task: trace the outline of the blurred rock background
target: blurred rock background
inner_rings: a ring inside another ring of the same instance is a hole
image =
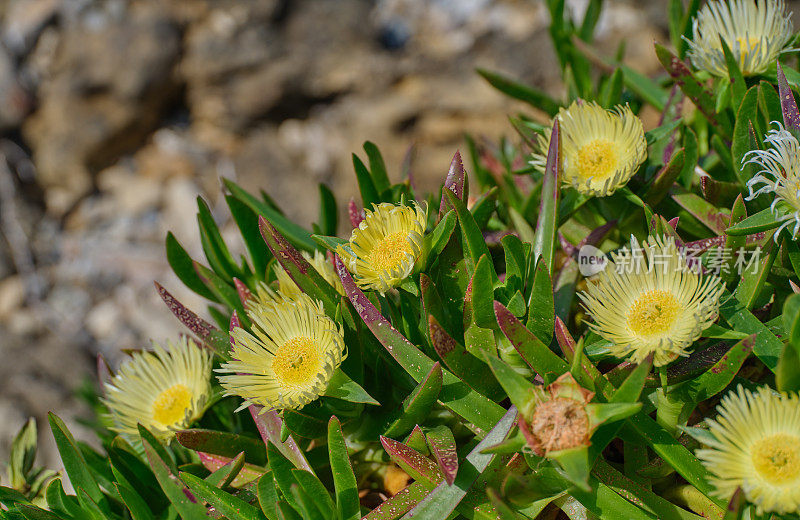
[[[559,70],[547,33],[549,18],[540,0],[0,0],[0,460],[5,460],[10,440],[28,415],[39,417],[44,463],[53,464],[55,455],[44,415],[54,409],[82,436],[74,418],[85,412],[74,395],[75,388],[94,371],[94,357],[101,352],[115,365],[122,349],[147,347],[149,341],[174,337],[181,330],[153,290],[153,280],[158,280],[190,307],[202,311],[204,303],[170,274],[162,244],[169,229],[196,259],[201,253],[195,220],[195,196],[208,200],[234,251],[241,249],[224,207],[219,177],[233,178],[249,189],[263,188],[279,200],[288,214],[306,225],[317,217],[317,182],[328,183],[344,203],[356,192],[350,157],[366,139],[377,142],[395,176],[411,143],[417,144],[413,172],[421,189],[435,189],[466,132],[494,140],[503,135],[514,136],[506,115],[525,108],[495,93],[473,70],[477,66],[500,72],[560,95]],[[612,54],[623,37],[627,42],[626,62],[643,73],[658,72],[651,41],[666,40],[664,2],[608,1],[598,28],[599,52]],[[567,5],[582,16],[587,1],[574,0]]]

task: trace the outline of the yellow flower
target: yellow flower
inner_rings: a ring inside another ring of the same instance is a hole
[[[138,436],[137,424],[141,423],[162,440],[169,440],[177,430],[186,428],[201,417],[207,405],[210,393],[211,357],[209,352],[200,348],[193,342],[184,338],[176,344],[168,342],[166,351],[157,344],[153,352],[136,352],[105,385],[105,402],[110,412],[114,431],[128,435]]]
[[[267,409],[297,409],[316,399],[325,391],[332,376],[346,355],[341,328],[324,313],[321,303],[302,293],[295,297],[289,298],[274,293],[264,286],[258,296],[248,302],[247,313],[252,323],[252,334],[241,328],[235,328],[231,334],[233,340],[232,353],[233,360],[222,365],[218,372],[228,374],[217,377],[228,395],[238,395],[246,400],[240,409],[256,403]]]
[[[306,251],[301,252],[302,255],[323,278],[335,288],[340,295],[345,295],[344,289],[338,276],[335,271],[333,266],[326,258],[325,254],[315,249],[313,257]],[[302,292],[281,265],[276,263],[274,269],[279,285],[279,291],[288,298],[295,298]]]
[[[702,331],[717,319],[719,302],[724,286],[716,276],[702,276],[689,266],[672,238],[657,237],[641,247],[633,237],[630,251],[626,247],[618,254],[612,254],[612,262],[589,283],[586,290],[579,295],[587,312],[593,320],[589,327],[611,343],[610,349],[613,355],[624,357],[630,355],[633,362],[640,363],[652,352],[655,366],[664,365],[687,353],[693,342],[699,338]]]
[[[561,145],[563,173],[563,184],[572,186],[581,193],[593,196],[607,196],[626,184],[646,158],[647,145],[641,120],[633,114],[628,106],[618,106],[613,110],[606,110],[594,102],[576,100],[567,108],[561,108],[558,115],[562,138]],[[549,147],[551,130],[547,129],[539,138],[539,149],[531,162],[540,169],[544,170]]]
[[[737,488],[741,487],[747,500],[755,504],[759,514],[766,512],[785,514],[800,512],[800,397],[796,395],[779,394],[764,386],[753,392],[740,387],[726,395],[717,408],[719,415],[716,420],[708,420],[712,440],[705,441],[709,448],[697,450],[696,454],[714,476],[708,480],[716,487],[716,496],[729,501]]]
[[[709,1],[699,12],[693,23],[693,35],[689,45],[688,55],[697,70],[705,70],[718,77],[728,77],[728,71],[724,54],[720,40],[724,40],[730,49],[743,75],[748,76],[764,72],[776,59],[793,36],[793,30],[790,18],[784,14],[784,0],[732,0],[728,2],[718,1]]]
[[[754,164],[761,168],[747,183],[749,194],[746,200],[750,200],[763,193],[774,193],[775,197],[771,206],[772,213],[783,222],[778,231],[774,235],[776,242],[781,230],[792,225],[792,234],[796,237],[800,228],[800,145],[795,137],[779,123],[778,128],[768,132],[765,138],[765,143],[773,147],[767,150],[751,150],[745,157],[744,164]]]
[[[413,272],[416,263],[422,254],[423,240],[428,212],[415,202],[413,207],[383,203],[374,206],[372,211],[366,210],[365,218],[351,234],[348,246],[340,246],[337,252],[353,275],[358,285],[365,289],[372,289],[383,293],[398,285]]]

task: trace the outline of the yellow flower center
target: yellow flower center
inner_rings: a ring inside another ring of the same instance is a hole
[[[400,231],[389,234],[385,237],[373,247],[369,253],[368,260],[377,271],[391,271],[397,268],[409,254],[414,254],[407,232]]]
[[[761,39],[752,37],[747,38],[741,37],[737,37],[736,42],[738,47],[740,62],[739,60],[740,67],[744,65],[745,59],[748,53],[754,49],[759,43]],[[735,48],[731,51],[735,52]]]
[[[752,447],[751,454],[754,466],[759,475],[771,484],[779,485],[796,480],[800,475],[800,437],[783,433],[779,433],[757,441]]]
[[[176,384],[160,393],[153,403],[153,419],[157,422],[165,426],[171,426],[181,422],[185,418],[187,409],[190,409],[192,396],[190,391],[184,384]]]
[[[297,336],[287,341],[275,352],[272,364],[272,369],[279,383],[290,386],[301,386],[306,384],[320,372],[321,363],[320,350],[311,338],[304,336]]]
[[[596,181],[601,181],[606,179],[617,167],[618,159],[616,151],[612,142],[606,139],[594,139],[581,147],[578,152],[577,162],[580,177],[585,180],[592,178]]]
[[[636,334],[642,336],[649,336],[666,332],[672,327],[678,314],[682,309],[680,304],[671,292],[659,289],[655,289],[644,293],[638,297],[629,310],[627,319],[628,327]]]

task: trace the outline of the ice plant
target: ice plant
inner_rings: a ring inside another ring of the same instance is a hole
[[[687,353],[693,342],[699,338],[702,331],[716,320],[724,286],[716,276],[699,274],[696,269],[688,265],[686,259],[676,246],[674,239],[659,236],[645,242],[641,248],[634,238],[629,249],[625,248],[612,256],[612,263],[593,280],[589,281],[587,289],[579,294],[587,312],[593,320],[589,325],[592,330],[610,342],[611,353],[619,357],[629,356],[637,364],[653,353],[655,366],[662,366]]]
[[[640,409],[640,403],[591,403],[595,393],[582,387],[574,378],[571,373],[567,372],[559,377],[546,388],[527,385],[527,391],[523,398],[513,390],[509,392],[511,399],[519,408],[518,424],[529,449],[536,455],[557,461],[567,476],[577,484],[583,486],[591,468],[588,462],[588,448],[591,444],[591,436],[601,424],[627,417]],[[507,389],[511,390],[506,378],[502,378],[503,368],[496,363],[494,367],[499,380]]]
[[[784,0],[739,0],[723,1],[718,0],[708,2],[699,12],[693,23],[693,34],[688,54],[695,68],[707,71],[718,77],[728,77],[728,70],[721,41],[725,42],[731,51],[743,75],[748,76],[762,73],[771,65],[793,37],[793,29],[790,17],[784,13]]]
[[[323,278],[336,289],[339,294],[344,295],[344,290],[340,280],[336,274],[333,266],[322,252],[315,250],[313,255],[303,250],[301,254]],[[300,295],[302,291],[280,265],[276,263],[274,267],[274,271],[278,281],[280,292],[287,297],[294,298]]]
[[[567,108],[561,108],[557,116],[561,124],[563,164],[563,182],[584,194],[603,197],[609,195],[626,184],[646,158],[647,145],[641,120],[626,106],[618,106],[613,110],[606,110],[594,102],[576,100]],[[532,163],[543,170],[545,166],[551,131],[547,129],[538,139],[539,150],[533,157]]]
[[[423,242],[428,212],[415,202],[413,206],[385,203],[374,205],[373,210],[365,210],[365,217],[357,228],[353,230],[347,246],[340,246],[337,252],[353,274],[359,286],[366,289],[372,289],[384,293],[390,289],[399,285],[412,273],[423,252]]]
[[[704,436],[708,448],[698,450],[696,454],[714,476],[710,479],[715,488],[718,497],[728,500],[740,486],[747,500],[755,504],[760,513],[790,514],[800,512],[800,397],[797,393],[780,395],[764,385],[753,392],[740,386],[723,398],[717,409],[719,417],[708,421],[711,436]]]
[[[268,409],[290,409],[299,408],[317,399],[325,390],[334,372],[346,355],[341,328],[323,312],[322,304],[301,293],[292,297],[276,294],[264,286],[257,296],[248,302],[247,314],[253,324],[252,333],[238,326],[230,333],[233,341],[231,353],[233,359],[216,371],[223,374],[217,377],[228,395],[237,395],[245,399],[242,408],[254,403]]]
[[[772,147],[766,150],[752,150],[745,155],[745,164],[754,164],[761,168],[747,183],[749,194],[746,200],[751,200],[763,193],[774,193],[775,197],[771,205],[771,209],[775,217],[783,222],[774,236],[776,240],[784,228],[791,228],[792,235],[796,237],[800,228],[800,146],[796,138],[779,123],[776,123],[778,128],[768,131],[764,142]]]
[[[116,375],[105,384],[105,403],[109,409],[114,431],[131,436],[138,436],[138,424],[144,425],[163,440],[169,440],[176,431],[187,427],[202,416],[208,402],[210,393],[211,357],[207,350],[201,349],[192,340],[182,339],[176,343],[168,342],[166,350],[156,344],[153,351],[135,352],[120,368]]]

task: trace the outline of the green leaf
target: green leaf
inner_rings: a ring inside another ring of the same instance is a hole
[[[552,382],[559,376],[568,371],[569,367],[566,362],[554,353],[516,318],[513,314],[500,303],[495,300],[494,309],[499,327],[529,367],[544,378],[545,382]]]
[[[683,148],[674,153],[668,163],[657,174],[652,184],[648,189],[643,198],[650,206],[656,206],[666,196],[681,173],[684,167],[685,153]]]
[[[226,195],[225,198],[232,216],[240,232],[243,241],[248,251],[253,264],[253,268],[258,278],[263,279],[265,275],[268,263],[271,257],[271,253],[265,244],[260,234],[258,227],[258,216],[248,205],[231,195]]]
[[[320,233],[323,235],[335,235],[337,232],[339,215],[334,194],[327,185],[320,183],[319,186],[320,201],[319,224]]]
[[[267,464],[266,450],[263,441],[241,435],[227,432],[201,429],[188,429],[176,432],[176,439],[181,445],[191,450],[213,454],[231,458],[235,457],[240,453],[244,452],[246,461],[252,464],[262,466]]]
[[[593,473],[599,480],[622,496],[627,498],[635,505],[654,515],[660,520],[702,520],[702,517],[678,507],[658,494],[629,478],[618,471],[603,459],[599,459],[594,469]]]
[[[334,415],[330,420],[328,427],[328,449],[336,496],[337,510],[342,520],[356,520],[360,518],[360,507],[357,482],[351,466],[345,441],[339,421]]]
[[[29,505],[20,504],[16,506],[21,514],[28,520],[61,520],[61,518],[53,513],[37,507]]]
[[[359,385],[349,377],[339,367],[332,375],[327,387],[322,395],[335,398],[354,403],[363,403],[380,406],[380,403],[373,398]]]
[[[461,465],[453,486],[443,482],[407,514],[402,517],[408,520],[415,518],[445,519],[449,516],[465,496],[470,488],[494,458],[494,454],[483,454],[483,450],[504,440],[515,423],[517,415],[516,409],[512,407],[505,414],[478,444],[471,451]]]
[[[562,163],[560,148],[561,136],[559,122],[556,118],[553,124],[543,181],[538,219],[531,253],[534,258],[542,257],[549,272],[553,272],[555,255],[557,247],[556,240],[560,194],[560,187]]]
[[[313,251],[316,247],[310,233],[284,216],[272,206],[255,198],[229,179],[223,179],[224,184],[234,197],[235,197],[245,204],[258,215],[267,219],[291,242],[296,246],[307,251]]]
[[[267,447],[270,469],[278,488],[283,496],[295,510],[300,511],[300,505],[291,491],[291,487],[296,484],[292,471],[293,465],[281,452],[275,444],[269,442]]]
[[[732,106],[736,108],[740,106],[747,90],[745,81],[736,59],[733,55],[727,43],[724,38],[720,37],[720,44],[723,50],[730,80]]]
[[[259,510],[248,503],[214,486],[191,474],[184,472],[180,472],[180,478],[196,496],[205,501],[215,508],[217,512],[230,518],[234,518],[238,520],[260,520],[266,518]]]
[[[379,312],[374,305],[356,285],[352,277],[340,258],[336,256],[336,269],[351,303],[373,334],[400,365],[417,381],[421,381],[432,369],[434,362],[398,332]],[[473,390],[450,372],[443,369],[443,391],[440,397],[441,403],[480,428],[488,430],[502,415],[502,408]]]
[[[384,160],[377,146],[373,142],[367,141],[362,145],[367,154],[372,179],[375,187],[378,192],[381,193],[389,188],[390,184]]]
[[[9,458],[8,471],[8,477],[12,487],[19,489],[23,489],[27,485],[27,481],[26,477],[31,470],[35,459],[37,448],[37,429],[35,419],[30,418],[13,439]]]
[[[600,94],[600,104],[607,109],[611,109],[616,105],[621,103],[622,94],[624,79],[624,74],[621,68],[616,68],[605,84]]]
[[[738,236],[749,235],[777,228],[781,222],[775,218],[771,210],[768,208],[746,218],[740,222],[726,229],[725,233],[731,236]]]
[[[663,88],[651,79],[627,66],[620,64],[614,64],[622,70],[625,85],[638,96],[651,105],[658,111],[662,111],[667,103],[668,95]]]
[[[359,157],[352,153],[352,159],[363,206],[366,209],[371,208],[373,204],[378,204],[381,200],[373,179],[369,171]]]
[[[800,355],[797,350],[793,345],[787,344],[784,349],[777,366],[776,373],[776,384],[779,391],[784,392],[796,392],[800,391]]]
[[[131,513],[132,520],[156,520],[144,499],[139,494],[126,484],[117,482],[115,486],[125,505]]]
[[[698,377],[685,382],[670,389],[670,397],[678,398],[685,402],[692,403],[699,403],[705,401],[718,394],[728,386],[739,371],[753,349],[755,341],[754,334],[733,345],[729,351],[707,371]]]
[[[207,518],[211,516],[204,506],[197,499],[169,468],[167,462],[157,453],[164,448],[160,445],[155,446],[150,438],[143,438],[143,444],[149,464],[164,493],[172,504],[183,520],[198,520]]]
[[[488,248],[478,225],[464,203],[459,199],[449,190],[442,191],[446,196],[449,202],[455,209],[462,233],[462,242],[468,255],[468,272],[473,273],[481,256],[485,255],[491,258]],[[497,278],[492,267],[493,281]]]
[[[430,267],[438,258],[442,251],[449,241],[455,228],[457,221],[457,217],[453,211],[448,211],[436,226],[431,233],[426,234],[423,240],[423,250],[426,256],[426,267]]]
[[[393,421],[383,434],[388,437],[398,437],[412,430],[416,424],[422,423],[427,416],[438,399],[442,386],[443,377],[441,367],[437,361],[433,366],[428,374],[403,402],[399,417]]]
[[[751,309],[755,306],[757,299],[762,293],[769,273],[777,256],[779,247],[774,242],[769,241],[767,246],[768,252],[765,258],[761,259],[759,263],[755,265],[755,269],[747,267],[740,273],[741,279],[737,286],[734,294],[746,309]]]
[[[692,453],[682,445],[666,430],[648,416],[641,412],[628,419],[628,423],[654,451],[658,455],[664,459],[685,479],[692,485],[719,505],[724,507],[722,500],[710,497],[715,488],[708,482],[708,471]]]
[[[241,273],[232,258],[228,249],[221,236],[220,231],[215,221],[207,204],[201,197],[197,197],[197,203],[198,207],[197,220],[203,249],[210,266],[218,273],[226,278],[241,277]]]
[[[262,511],[269,520],[279,520],[279,513],[277,504],[278,500],[278,496],[272,472],[268,472],[259,479],[256,488],[257,499]]]
[[[721,210],[699,196],[693,193],[679,193],[672,195],[672,199],[694,217],[711,230],[718,235],[725,233],[728,225],[730,221],[730,217],[727,209]]]
[[[104,505],[105,510],[108,506],[105,497],[97,483],[90,468],[87,464],[74,438],[62,420],[53,413],[49,413],[48,418],[58,451],[67,474],[75,489],[82,488],[93,501]]]
[[[475,70],[496,89],[513,98],[525,102],[537,109],[544,111],[551,117],[556,115],[560,109],[560,104],[542,91],[519,83],[504,76],[484,69],[479,68]]]
[[[756,119],[758,106],[758,86],[752,86],[746,93],[742,102],[738,106],[736,122],[734,128],[731,149],[732,157],[734,165],[734,169],[741,184],[745,185],[751,176],[749,170],[744,163],[746,154],[752,149],[750,135],[753,123]]]
[[[493,268],[491,260],[487,254],[480,257],[475,268],[465,306],[465,316],[470,313],[471,321],[483,328],[491,328],[496,325],[496,321],[493,310],[494,293],[492,276],[493,272]]]
[[[194,262],[172,233],[168,232],[166,240],[166,250],[168,263],[179,279],[190,289],[199,295],[207,299],[215,302],[219,302],[217,297],[203,282],[198,275],[194,268]]]
[[[788,340],[790,344],[800,351],[800,294],[792,294],[784,300],[782,319],[784,326],[785,336]]]
[[[655,45],[657,57],[665,69],[676,82],[687,97],[689,97],[710,123],[719,129],[720,133],[725,137],[731,137],[731,125],[727,115],[716,113],[714,100],[711,95],[692,73],[688,66],[671,52],[660,44]]]
[[[472,388],[484,395],[493,399],[502,399],[502,390],[491,375],[489,369],[478,354],[468,350],[451,336],[440,324],[434,315],[428,315],[428,329],[430,339],[435,351],[452,373]],[[486,331],[492,342],[494,341],[492,331],[472,325],[467,330],[465,340],[470,341],[474,332],[481,331]]]
[[[783,346],[783,342],[735,298],[730,297],[720,306],[720,314],[735,330],[750,334],[756,334],[755,346],[753,352],[769,369],[775,371]],[[723,299],[728,297],[727,292]]]
[[[325,519],[334,518],[336,514],[336,505],[328,491],[317,477],[308,471],[297,469],[293,469],[292,474],[299,485],[312,500],[316,508]]]
[[[263,238],[272,253],[289,276],[302,291],[313,298],[321,301],[326,312],[330,316],[334,316],[340,297],[335,288],[328,283],[324,278],[289,242],[273,223],[260,216],[259,226]]]
[[[532,279],[530,296],[528,302],[528,312],[526,326],[542,343],[548,346],[552,339],[555,321],[555,311],[553,287],[551,277],[544,262],[540,257],[531,273]]]
[[[524,414],[537,402],[537,392],[535,386],[502,360],[494,357],[489,357],[488,362],[497,380],[506,392],[511,402]]]

